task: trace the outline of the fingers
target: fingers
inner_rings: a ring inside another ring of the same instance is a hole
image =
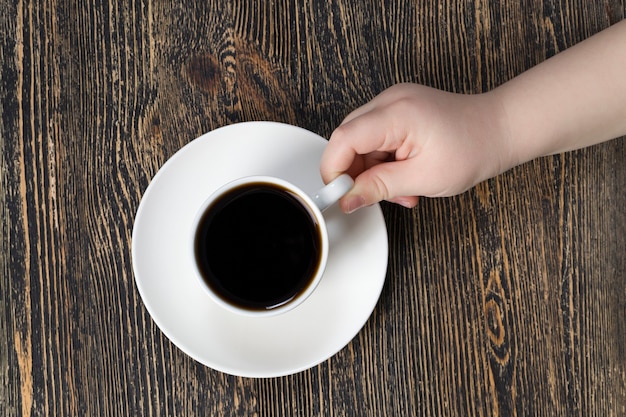
[[[400,197],[398,197],[388,200],[388,201],[402,206],[406,208],[411,208],[415,207],[418,203],[419,199],[419,197],[415,196],[410,197],[404,196]]]
[[[365,199],[361,196],[357,195],[350,195],[343,198],[340,202],[340,206],[342,210],[346,213],[352,213],[357,210],[364,207],[369,205],[365,203]],[[402,206],[406,208],[411,208],[415,207],[418,203],[420,197],[414,196],[411,197],[403,196],[388,200],[388,201]]]
[[[334,131],[322,156],[320,170],[324,182],[329,182],[345,171],[353,175],[358,173],[352,172],[355,164],[362,163],[361,170],[365,169],[375,161],[382,161],[388,159],[390,153],[394,152],[402,138],[396,139],[397,135],[391,135],[389,131],[389,117],[382,111],[371,111],[350,120],[341,125]]]
[[[418,203],[418,198],[415,193],[411,161],[407,160],[384,163],[374,166],[369,169],[362,172],[355,180],[355,185],[347,195],[343,197],[340,203],[341,207],[344,212],[350,213],[362,207],[367,206],[386,200],[396,203],[408,208],[414,207]]]
[[[382,200],[389,200],[407,207],[416,206],[418,198],[406,185],[411,184],[409,164],[402,161],[394,161],[394,158],[405,159],[409,157],[410,141],[407,140],[406,121],[406,114],[402,114],[394,104],[409,89],[408,85],[397,85],[386,90],[374,99],[349,114],[331,136],[321,159],[320,171],[324,182],[328,183],[342,173],[347,172],[355,179],[355,186],[340,202],[343,211],[351,212],[363,206],[374,204]]]

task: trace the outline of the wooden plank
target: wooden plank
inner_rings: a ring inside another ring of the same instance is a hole
[[[617,416],[626,414],[626,218],[625,214],[626,144],[622,139],[583,150],[529,162],[454,198],[425,199],[412,211],[383,203],[390,244],[388,276],[379,304],[365,327],[344,350],[311,370],[282,378],[250,380],[222,374],[192,361],[162,335],[145,310],[133,280],[130,249],[133,218],[143,192],[161,165],[183,145],[212,128],[246,120],[276,120],[301,126],[327,137],[348,113],[396,82],[417,82],[454,92],[477,93],[490,89],[624,17],[624,1],[429,2],[421,1],[380,2],[222,1],[168,3],[145,0],[94,2],[3,0],[0,27],[0,416],[218,415],[401,416]]]

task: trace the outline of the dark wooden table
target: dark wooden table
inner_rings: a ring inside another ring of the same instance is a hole
[[[162,416],[229,415],[252,416],[625,416],[626,408],[626,142],[621,139],[580,151],[532,161],[454,198],[424,200],[412,211],[383,203],[391,251],[385,287],[373,315],[355,339],[335,356],[311,370],[276,379],[246,379],[218,373],[190,359],[161,334],[145,309],[134,282],[130,247],[134,216],[144,190],[161,165],[178,149],[204,132],[231,123],[250,120],[272,120],[295,124],[327,137],[347,113],[396,82],[411,81],[465,94],[485,91],[625,17],[624,0],[386,2],[224,1],[1,1],[0,30],[0,416]]]

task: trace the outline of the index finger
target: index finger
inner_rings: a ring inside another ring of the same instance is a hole
[[[328,182],[350,169],[359,155],[367,155],[374,152],[394,152],[397,148],[397,144],[393,134],[393,121],[382,112],[374,110],[358,116],[340,125],[332,134],[321,158],[320,171],[324,182]]]

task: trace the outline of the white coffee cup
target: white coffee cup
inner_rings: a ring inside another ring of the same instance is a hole
[[[329,242],[326,224],[322,211],[335,203],[352,188],[354,182],[349,175],[343,174],[311,196],[292,183],[279,178],[267,176],[250,176],[237,179],[219,188],[201,205],[193,222],[191,241],[193,260],[198,281],[213,301],[228,310],[240,314],[260,317],[281,314],[298,306],[312,294],[322,278],[328,258]]]

